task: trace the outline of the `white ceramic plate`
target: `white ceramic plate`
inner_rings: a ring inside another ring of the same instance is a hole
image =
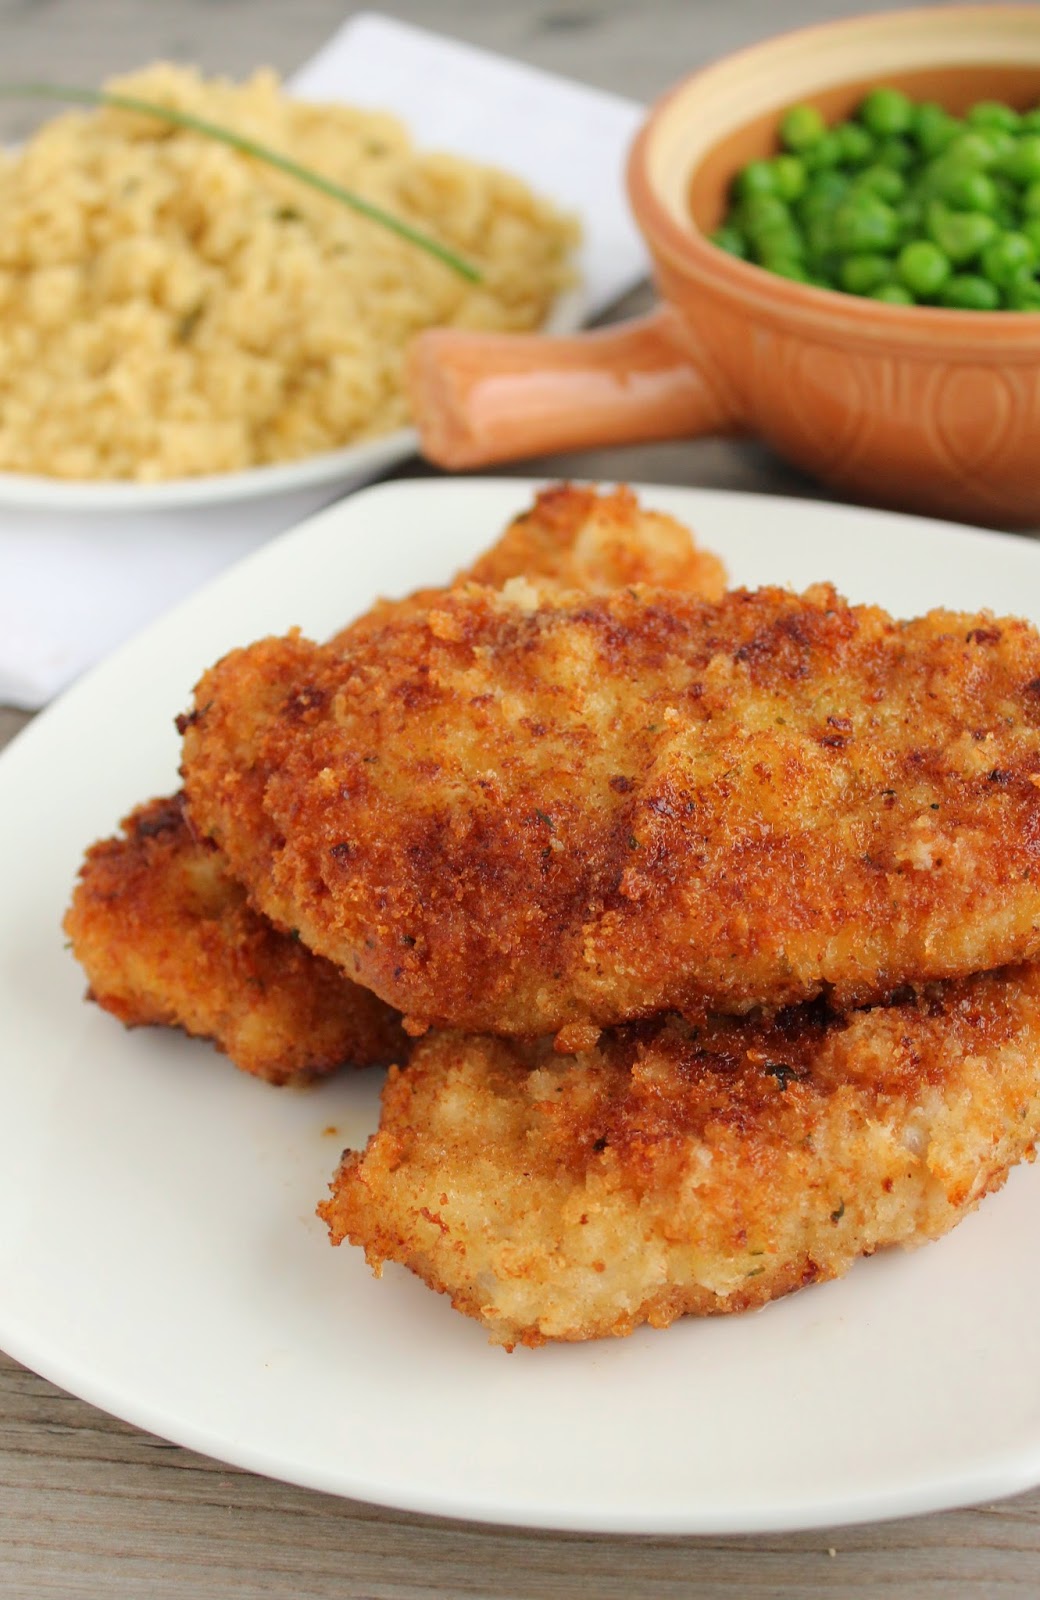
[[[416,453],[418,434],[409,426],[339,450],[309,456],[296,461],[233,472],[203,475],[154,483],[57,479],[44,476],[0,472],[0,506],[59,512],[144,512],[206,506],[281,495],[328,485],[342,488],[368,481]],[[552,334],[569,334],[581,326],[587,310],[584,288],[576,286],[559,296],[542,331]]]
[[[1040,1481],[1040,1387],[1036,1360],[1040,1305],[1040,1170],[1023,1168],[950,1237],[915,1254],[891,1253],[859,1264],[844,1281],[808,1289],[756,1314],[641,1331],[628,1340],[506,1353],[487,1346],[482,1330],[397,1267],[374,1281],[356,1250],[331,1250],[313,1213],[343,1144],[359,1144],[374,1124],[378,1074],[350,1075],[307,1092],[276,1091],[237,1072],[205,1045],[158,1031],[127,1032],[82,999],[83,984],[58,927],[82,850],[140,799],[174,789],[178,747],[172,724],[200,670],[228,646],[297,623],[321,636],[376,596],[438,581],[485,545],[530,496],[531,483],[475,480],[389,484],[353,497],[269,546],[123,649],[30,726],[0,760],[0,1345],[50,1379],[119,1416],[231,1463],[328,1491],[427,1512],[533,1526],[616,1532],[730,1532],[797,1528],[903,1515],[1008,1494]],[[1025,541],[859,510],[719,493],[645,488],[646,501],[689,520],[742,582],[835,580],[849,595],[913,614],[935,604],[1040,614],[1040,549]]]

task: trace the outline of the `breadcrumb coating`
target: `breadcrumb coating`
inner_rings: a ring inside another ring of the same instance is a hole
[[[856,1259],[889,1245],[914,1246],[944,1234],[1003,1182],[1011,1165],[1032,1155],[1040,1124],[1040,966],[1032,965],[926,989],[900,1002],[839,1017],[816,1005],[764,1019],[654,1020],[605,1035],[597,1049],[564,1059],[546,1047],[452,1033],[430,1034],[415,1047],[409,1067],[392,1070],[384,1094],[380,1126],[363,1153],[347,1151],[320,1211],[333,1241],[359,1244],[378,1275],[385,1261],[400,1262],[486,1327],[493,1342],[508,1346],[625,1335],[644,1322],[663,1328],[681,1315],[746,1311],[802,1286],[844,1274]]]
[[[347,981],[338,970],[250,909],[243,889],[229,876],[215,847],[194,837],[185,820],[181,796],[149,801],[125,818],[121,835],[95,843],[88,852],[63,926],[90,983],[90,997],[128,1026],[151,1024],[182,1027],[187,1033],[210,1039],[242,1069],[276,1084],[322,1075],[342,1065],[365,1066],[402,1058],[405,1045],[397,1015],[368,991]]]
[[[127,1024],[163,1024],[212,1038],[245,1069],[278,1083],[330,1070],[343,1060],[362,1065],[400,1055],[404,1041],[389,1009],[250,909],[217,846],[192,836],[178,799],[149,802],[126,821],[124,836],[95,845],[88,855],[68,925],[75,952],[88,973],[95,999]],[[532,504],[458,582],[478,575],[484,583],[503,584],[517,578],[548,587],[605,589],[647,576],[694,593],[722,593],[726,573],[718,558],[697,548],[688,530],[668,516],[643,510],[632,492],[559,485],[540,491]],[[445,591],[429,589],[402,601],[382,601],[337,637],[348,639],[374,631],[391,616],[421,611]]]
[[[464,588],[355,640],[324,648],[292,633],[233,652],[202,678],[185,730],[183,773],[195,825],[218,842],[258,906],[405,1014],[414,1032],[428,1025],[527,1036],[610,1025],[667,1010],[740,1012],[828,995],[836,1011],[882,999],[902,984],[967,976],[1040,953],[1040,635],[1025,621],[939,611],[902,623],[875,607],[851,606],[825,584],[799,595],[777,588],[732,591],[716,602],[640,586],[597,597]]]
[[[542,595],[576,590],[595,595],[638,583],[676,590],[710,600],[720,599],[727,585],[727,572],[719,556],[700,547],[684,524],[666,514],[645,509],[632,490],[624,485],[609,491],[561,482],[539,491],[530,507],[514,519],[493,546],[453,578],[448,589],[474,583],[497,589],[517,579],[525,579]],[[375,632],[391,620],[420,613],[439,603],[446,591],[444,587],[419,589],[402,600],[381,600],[332,639],[331,644],[350,643]]]

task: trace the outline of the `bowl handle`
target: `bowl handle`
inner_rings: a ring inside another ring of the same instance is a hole
[[[407,365],[408,388],[422,453],[432,462],[453,470],[558,451],[743,430],[734,399],[715,376],[697,365],[689,329],[673,309],[664,304],[645,316],[603,329],[566,337],[485,333],[451,329],[427,330],[410,343]]]

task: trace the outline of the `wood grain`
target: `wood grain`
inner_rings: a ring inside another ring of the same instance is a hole
[[[336,1499],[254,1476],[184,1451],[101,1414],[0,1356],[0,1593],[45,1597],[96,1592],[116,1596],[212,1600],[290,1594],[297,1600],[325,1600],[330,1595],[390,1600],[434,1596],[488,1596],[500,1600],[619,1600],[696,1595],[700,1600],[895,1595],[907,1600],[937,1595],[1036,1597],[1040,1572],[1040,1490],[994,1506],[878,1526],[771,1537],[731,1539],[614,1538],[543,1534],[441,1521]]]
[[[148,1600],[244,1600],[275,1595],[304,1600],[410,1600],[433,1596],[521,1600],[663,1600],[796,1600],[843,1596],[850,1600],[1035,1600],[1040,1591],[1040,1490],[1000,1504],[895,1523],[790,1536],[731,1539],[619,1538],[554,1535],[439,1521],[329,1497],[261,1478],[195,1455],[106,1416],[0,1355],[0,1596],[29,1600],[106,1596]],[[501,0],[393,0],[394,15],[636,97],[651,98],[684,70],[773,30],[882,6],[863,0],[797,0],[780,8],[765,0],[641,0]],[[89,82],[163,55],[238,74],[261,62],[292,71],[354,7],[332,0],[186,0],[167,6],[131,0],[0,0],[5,77],[42,75]],[[805,494],[816,492],[751,442],[709,441],[594,452],[524,465],[524,475],[591,476]],[[0,137],[16,137],[34,122],[35,111],[7,102],[0,106]],[[0,708],[0,746],[30,719]]]

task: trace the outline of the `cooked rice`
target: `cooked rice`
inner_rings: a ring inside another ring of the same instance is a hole
[[[475,286],[420,249],[315,190],[202,135],[111,108],[60,115],[0,165],[0,469],[70,479],[155,480],[233,470],[312,455],[386,432],[408,421],[401,379],[403,348],[412,334],[432,324],[521,331],[540,325],[568,277],[577,226],[510,175],[447,155],[416,152],[403,125],[389,114],[292,101],[269,71],[241,85],[158,64],[108,87],[191,112],[259,140],[428,231],[478,266],[484,280]]]

